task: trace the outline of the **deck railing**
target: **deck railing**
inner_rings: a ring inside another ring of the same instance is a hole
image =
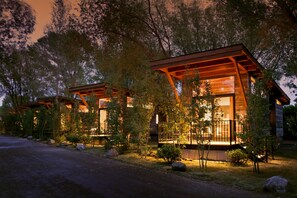
[[[161,143],[167,143],[172,142],[186,144],[197,144],[197,140],[208,142],[212,142],[213,144],[218,143],[230,144],[230,145],[239,143],[240,142],[240,138],[237,134],[241,133],[241,127],[237,120],[221,120],[213,123],[213,127],[208,127],[202,132],[198,132],[193,129],[189,130],[189,131],[182,134],[177,131],[166,131],[162,129],[162,125],[161,124],[158,128],[158,142]]]

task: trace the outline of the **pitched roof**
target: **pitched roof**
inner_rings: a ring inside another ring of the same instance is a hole
[[[153,61],[150,62],[152,69],[170,73],[170,75],[177,79],[182,80],[185,76],[191,73],[188,71],[198,70],[200,78],[203,79],[211,78],[228,76],[236,74],[236,69],[234,66],[237,62],[240,73],[248,73],[254,77],[261,77],[265,68],[256,60],[243,44],[239,44],[230,46],[195,53]],[[285,93],[277,84],[274,80],[273,83],[273,89],[276,94],[275,94],[278,98],[283,104],[290,104],[290,99]]]

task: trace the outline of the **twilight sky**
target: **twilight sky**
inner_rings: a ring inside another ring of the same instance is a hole
[[[53,2],[53,0],[23,0],[27,3],[32,7],[35,12],[36,17],[36,21],[35,30],[31,37],[32,42],[34,42],[43,35],[43,31],[46,24],[50,23],[51,18],[51,14]]]
[[[36,17],[36,21],[35,30],[33,34],[31,36],[31,40],[32,42],[36,42],[38,38],[42,37],[45,26],[50,23],[52,7],[54,0],[23,0],[27,3],[32,7],[35,13]],[[291,99],[291,104],[293,104],[293,101],[295,97],[294,94],[290,93],[290,89],[289,89],[283,85],[285,81],[283,79],[280,83],[279,81],[280,86]],[[76,0],[68,0],[66,1],[72,3],[70,4],[74,4],[78,1]],[[1,98],[0,97],[0,106],[2,102]],[[297,83],[297,80],[294,81]]]

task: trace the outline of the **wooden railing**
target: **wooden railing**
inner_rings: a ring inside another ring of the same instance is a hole
[[[213,127],[207,127],[203,132],[199,130],[196,130],[192,129],[182,134],[177,131],[166,131],[162,129],[161,124],[158,128],[158,142],[161,143],[167,143],[171,142],[189,144],[197,144],[197,140],[203,141],[206,142],[212,142],[213,144],[218,143],[232,144],[236,144],[240,142],[240,138],[235,134],[241,133],[241,127],[239,123],[235,120],[222,120],[213,123]]]

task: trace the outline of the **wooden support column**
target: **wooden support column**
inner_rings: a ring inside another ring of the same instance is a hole
[[[174,93],[176,100],[178,103],[179,104],[181,105],[181,102],[176,88],[173,80],[171,75],[169,74],[168,69],[163,69],[165,70],[162,70],[166,75],[169,82],[174,92]]]
[[[235,67],[236,73],[240,87],[241,91],[241,94],[243,98],[245,107],[247,107],[247,100],[244,88],[242,81],[241,75],[240,74],[238,65],[237,61],[233,58],[230,59],[233,61]]]
[[[78,92],[74,94],[80,95],[79,96],[81,99],[84,105],[87,107],[89,106],[84,97]]]

